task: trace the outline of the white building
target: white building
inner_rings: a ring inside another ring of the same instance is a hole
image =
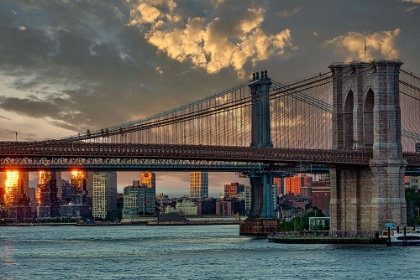
[[[101,171],[99,172],[93,172],[92,177],[93,184],[92,209],[93,207],[92,214],[95,219],[99,218],[112,220],[117,218],[117,175],[116,171],[107,171],[105,172]]]
[[[191,172],[190,175],[190,198],[199,199],[207,198],[208,196],[208,173],[206,172]]]

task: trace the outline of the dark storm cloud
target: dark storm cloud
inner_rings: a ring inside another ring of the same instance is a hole
[[[23,113],[29,116],[40,118],[45,117],[49,115],[56,115],[59,109],[58,107],[54,106],[54,102],[47,102],[39,100],[33,99],[26,99],[10,97],[11,98],[0,97],[0,107],[5,110],[18,112]],[[22,110],[23,107],[26,110]]]
[[[160,112],[214,93],[212,86],[217,83],[218,77],[201,78],[207,73],[200,70],[184,75],[190,71],[190,66],[175,61],[162,54],[156,54],[156,48],[147,43],[138,28],[127,26],[129,8],[124,1],[118,2],[114,5],[100,1],[8,1],[2,4],[0,35],[9,39],[0,42],[0,63],[2,74],[17,78],[10,86],[23,91],[36,92],[39,99],[11,97],[3,94],[1,108],[34,117],[48,116],[60,123],[67,122],[70,127],[77,127],[79,131],[110,126]],[[59,92],[67,102],[64,107],[47,97],[50,91]],[[234,72],[226,75],[236,84]],[[163,74],[158,73],[158,66],[163,70]],[[195,81],[201,81],[200,87]],[[220,88],[227,87],[230,82]]]
[[[10,39],[1,42],[0,66],[3,74],[16,77],[15,81],[11,86],[17,89],[38,92],[39,101],[29,98],[1,97],[1,108],[35,117],[48,116],[59,121],[67,121],[72,125],[88,127],[100,127],[126,121],[134,115],[128,112],[139,112],[143,96],[147,101],[151,96],[150,85],[141,81],[153,81],[156,67],[147,61],[144,50],[148,48],[147,44],[142,49],[138,31],[123,26],[126,21],[118,10],[124,10],[124,6],[118,7],[102,4],[103,1],[80,1],[68,3],[55,1],[22,2],[22,6],[17,6],[18,2],[11,1],[2,5],[2,13],[13,10],[19,11],[15,13],[4,14],[0,31],[2,36]],[[46,84],[63,94],[68,103],[61,104],[47,98],[48,92],[41,93],[37,87]],[[76,112],[76,115],[69,117],[67,111]],[[25,26],[25,30],[20,30],[18,26]],[[80,119],[91,119],[81,123]]]
[[[280,63],[276,60],[271,60],[266,63],[267,68],[275,71],[279,80],[288,81],[297,79],[320,72],[328,71],[328,65],[334,62],[345,61],[347,55],[343,55],[342,52],[335,52],[335,45],[325,46],[325,41],[333,39],[351,32],[356,32],[369,37],[373,34],[388,31],[394,31],[399,28],[401,30],[394,45],[399,51],[398,59],[404,62],[404,67],[420,74],[420,53],[416,50],[420,49],[420,42],[417,29],[420,24],[419,9],[407,13],[406,8],[412,7],[414,3],[404,3],[399,0],[373,0],[367,1],[363,0],[347,1],[329,0],[317,1],[294,0],[296,1],[271,1],[266,14],[264,27],[269,30],[278,25],[286,26],[290,29],[295,44],[299,49],[292,54],[288,60]],[[298,10],[291,17],[280,17],[283,13]],[[386,58],[378,52],[374,55],[377,60]],[[363,42],[358,47],[363,50]]]
[[[322,1],[186,1],[35,1],[11,0],[0,3],[0,45],[0,74],[13,79],[8,85],[27,96],[21,97],[8,95],[6,88],[0,88],[0,108],[36,118],[49,118],[53,125],[79,132],[111,126],[161,112],[213,94],[238,83],[238,72],[245,80],[251,72],[267,69],[272,77],[281,81],[288,81],[328,70],[327,66],[334,61],[340,61],[352,54],[342,39],[369,38],[377,33],[378,42],[385,37],[384,32],[396,32],[391,39],[396,40],[390,47],[412,72],[419,73],[419,40],[415,29],[420,25],[417,4],[393,0],[349,1],[326,0]],[[187,23],[193,28],[203,27],[203,33],[213,45],[208,46],[201,40],[191,45],[191,38],[185,34]],[[160,45],[166,42],[163,33],[181,44],[175,47],[185,52],[177,55],[171,53],[172,49]],[[147,18],[139,12],[138,7],[148,2],[160,18]],[[271,45],[276,39],[278,43],[285,42],[284,46],[276,48]],[[257,46],[266,51],[252,53]],[[162,19],[165,25],[158,25],[157,19]],[[134,19],[139,21],[135,24],[128,24]],[[202,22],[190,20],[202,18]],[[278,51],[284,51],[284,55],[278,55]]]

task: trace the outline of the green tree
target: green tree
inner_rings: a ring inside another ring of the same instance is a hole
[[[406,200],[407,206],[407,224],[410,225],[420,225],[419,213],[420,205],[420,193],[418,192],[413,188],[406,188],[405,193]]]

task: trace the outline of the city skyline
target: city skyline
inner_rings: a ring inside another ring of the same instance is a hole
[[[0,78],[0,140],[36,140],[66,136],[115,125],[156,114],[214,94],[250,78],[253,71],[268,70],[269,76],[284,83],[328,70],[328,65],[336,61],[387,59],[400,59],[408,70],[420,74],[419,57],[420,41],[416,29],[419,24],[420,0],[324,1],[322,6],[316,1],[292,1],[285,3],[269,1],[225,1],[219,0],[200,2],[182,1],[120,1],[109,3],[101,1],[78,2],[72,1],[18,1],[0,2],[0,33],[4,39],[0,44]],[[162,184],[158,183],[158,189],[182,188],[176,192],[188,194],[188,173],[176,173],[162,174]],[[209,173],[209,192],[213,194],[226,183],[244,180],[231,173]],[[133,179],[128,173],[119,173],[119,190]]]
[[[190,191],[190,172],[154,172],[156,175],[156,193],[163,193],[172,197],[180,197],[184,195],[189,195]],[[235,175],[233,176],[234,181],[227,181],[220,185],[215,182],[232,179],[232,174],[228,172],[209,172],[209,197],[217,197],[224,192],[224,185],[233,182],[249,185],[249,180],[246,178],[240,178]],[[123,188],[132,184],[133,180],[140,180],[140,174],[144,171],[128,171],[126,172],[117,172],[117,189],[119,193],[123,193]],[[36,187],[38,183],[38,172],[29,172],[29,187]],[[61,177],[65,180],[71,180],[71,172],[63,171]],[[126,176],[119,176],[123,174]]]

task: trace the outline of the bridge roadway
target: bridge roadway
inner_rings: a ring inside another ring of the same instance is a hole
[[[332,165],[343,165],[366,166],[372,157],[372,153],[352,151],[300,149],[256,147],[236,147],[193,145],[149,144],[131,144],[100,143],[57,141],[41,141],[39,142],[0,142],[0,169],[14,168],[31,169],[69,169],[76,168],[99,169],[104,166],[109,170],[113,167],[117,170],[142,170],[146,169],[161,170],[172,170],[176,169],[185,170],[197,169],[219,171],[242,171],[268,168],[282,170],[301,167],[300,171],[312,172],[325,171]],[[420,155],[416,153],[403,153],[408,164],[407,169],[420,172]],[[306,169],[302,171],[303,163]]]

